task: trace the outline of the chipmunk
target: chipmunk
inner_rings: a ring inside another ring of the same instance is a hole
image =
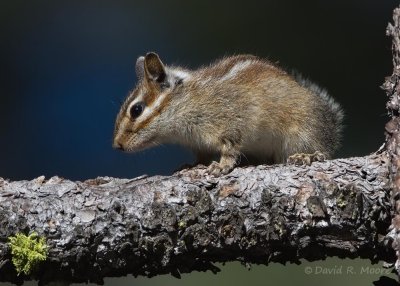
[[[251,163],[282,163],[289,159],[296,161],[298,157],[290,155],[301,153],[312,153],[315,158],[330,157],[339,144],[341,136],[343,113],[339,105],[325,91],[309,81],[292,76],[270,62],[251,55],[239,55],[223,58],[210,65],[196,70],[164,65],[156,53],[151,52],[138,58],[136,62],[137,86],[126,99],[120,110],[116,119],[113,144],[114,148],[130,152],[137,151],[164,143],[180,144],[189,147],[196,155],[198,164],[209,164],[207,172],[216,176],[229,173],[243,158]],[[216,155],[220,157],[219,162],[211,162]]]

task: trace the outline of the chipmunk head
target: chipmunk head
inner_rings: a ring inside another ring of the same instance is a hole
[[[130,94],[125,101],[120,110],[116,120],[114,134],[113,147],[119,149],[126,151],[136,151],[150,147],[162,142],[163,137],[168,130],[168,119],[171,115],[167,108],[170,103],[173,94],[182,84],[185,79],[189,76],[189,72],[179,69],[168,68],[164,65],[156,53],[147,53],[145,57],[139,57],[136,62],[136,72],[138,79],[138,83],[136,87]]]

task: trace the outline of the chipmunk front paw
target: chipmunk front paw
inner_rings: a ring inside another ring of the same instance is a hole
[[[288,164],[301,165],[311,165],[313,161],[314,162],[322,162],[326,160],[326,156],[321,152],[317,151],[312,154],[300,153],[292,155],[288,157],[287,162]]]
[[[221,163],[214,161],[208,167],[206,173],[217,177],[223,175],[228,174],[233,168],[230,166],[226,165],[222,165]]]

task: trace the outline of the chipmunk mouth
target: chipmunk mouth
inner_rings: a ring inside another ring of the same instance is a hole
[[[122,143],[118,142],[119,141],[114,141],[113,144],[113,148],[119,150],[123,151],[125,150]]]
[[[139,142],[138,143],[136,139],[125,141],[127,140],[120,140],[120,138],[115,138],[113,144],[113,148],[124,152],[129,153],[138,152],[147,149],[156,145],[157,145],[154,140],[154,136],[145,140],[139,140]],[[120,142],[123,141],[125,142]]]
[[[141,151],[147,148],[147,146],[142,144],[138,145],[135,145],[135,146],[124,149],[123,151],[128,153],[132,153]]]
[[[142,151],[151,147],[154,145],[151,140],[147,140],[142,142],[134,144],[133,144],[129,146],[124,148],[123,151],[133,153],[133,152],[137,152]]]
[[[119,142],[120,141],[115,140],[113,144],[113,148],[120,151],[127,152],[129,153],[130,152],[138,151],[137,146],[136,146],[133,148],[129,146],[127,146],[123,143]]]

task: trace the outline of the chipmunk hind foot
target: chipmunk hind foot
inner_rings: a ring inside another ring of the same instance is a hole
[[[311,154],[307,153],[297,153],[292,155],[288,157],[287,162],[288,164],[299,165],[310,165],[314,162],[322,162],[326,160],[327,156],[323,153],[319,151],[315,152]]]

